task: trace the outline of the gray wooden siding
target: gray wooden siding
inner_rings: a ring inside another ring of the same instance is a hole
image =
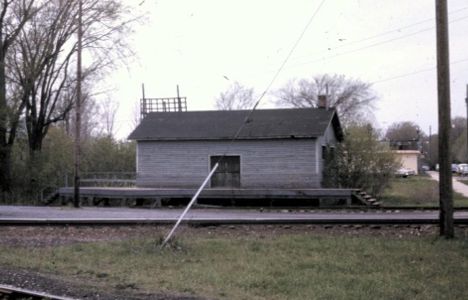
[[[324,135],[322,136],[318,139],[317,148],[318,159],[317,160],[318,164],[318,168],[319,170],[323,170],[325,162],[324,163],[322,152],[322,146],[335,146],[338,142],[335,132],[330,124],[325,131]],[[323,178],[323,172],[321,171],[319,175],[319,182],[321,182]]]
[[[334,128],[330,125],[329,125],[326,130],[324,136],[321,137],[322,143],[324,145],[330,145],[328,146],[336,145],[338,141],[337,140],[335,132],[333,129]]]
[[[139,141],[137,145],[138,149],[138,164],[137,185],[143,187],[196,187],[200,185],[209,171],[211,155],[239,155],[241,162],[241,188],[320,188],[321,174],[321,168],[315,165],[322,160],[316,157],[316,140],[312,139],[304,140],[289,140],[273,140],[235,141],[225,154],[229,142],[225,141],[159,141],[155,142],[145,141]]]

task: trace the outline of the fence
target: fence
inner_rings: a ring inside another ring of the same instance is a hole
[[[80,186],[85,187],[134,187],[136,179],[136,172],[82,172],[80,178]],[[67,187],[73,185],[73,176],[67,175],[65,181]]]

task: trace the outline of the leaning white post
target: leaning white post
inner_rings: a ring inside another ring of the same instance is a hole
[[[193,204],[197,199],[199,195],[202,191],[212,176],[215,171],[218,167],[218,163],[216,163],[210,172],[207,176],[204,181],[195,194],[181,215],[176,223],[163,242],[161,246],[161,248],[165,246],[170,239],[180,223]]]

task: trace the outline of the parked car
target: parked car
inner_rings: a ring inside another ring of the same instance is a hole
[[[459,164],[458,167],[458,173],[462,176],[468,176],[468,164]]]
[[[421,169],[426,172],[430,170],[430,167],[427,165],[423,165],[422,164]]]
[[[415,175],[417,173],[414,170],[402,167],[397,170],[395,174],[397,177],[401,177],[405,178],[409,176]]]
[[[458,173],[460,172],[459,168],[460,170],[460,165],[455,164],[451,164],[451,169],[452,173]],[[436,164],[435,169],[437,171],[439,171],[439,164]],[[468,164],[460,164],[463,165],[468,165]]]

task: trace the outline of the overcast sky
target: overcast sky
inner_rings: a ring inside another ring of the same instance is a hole
[[[147,22],[138,26],[134,35],[130,37],[136,56],[128,65],[116,71],[107,79],[109,86],[113,88],[112,97],[120,104],[115,126],[117,138],[125,138],[133,128],[133,108],[141,97],[141,84],[145,83],[146,97],[176,97],[176,84],[180,86],[181,96],[187,96],[188,110],[203,110],[214,109],[215,98],[235,81],[254,88],[259,95],[266,88],[322,0],[157,0],[135,1],[142,4],[137,8],[146,14]],[[373,88],[379,98],[375,112],[375,117],[378,127],[385,128],[394,122],[408,120],[417,122],[427,134],[431,125],[433,133],[437,131],[437,106],[435,24],[435,1],[429,0],[326,0],[320,9],[285,67],[273,85],[271,93],[281,87],[291,78],[309,78],[318,74],[339,74],[373,83]],[[466,116],[465,98],[468,81],[468,0],[449,0],[452,116]],[[272,107],[270,95],[263,99],[261,107]]]

